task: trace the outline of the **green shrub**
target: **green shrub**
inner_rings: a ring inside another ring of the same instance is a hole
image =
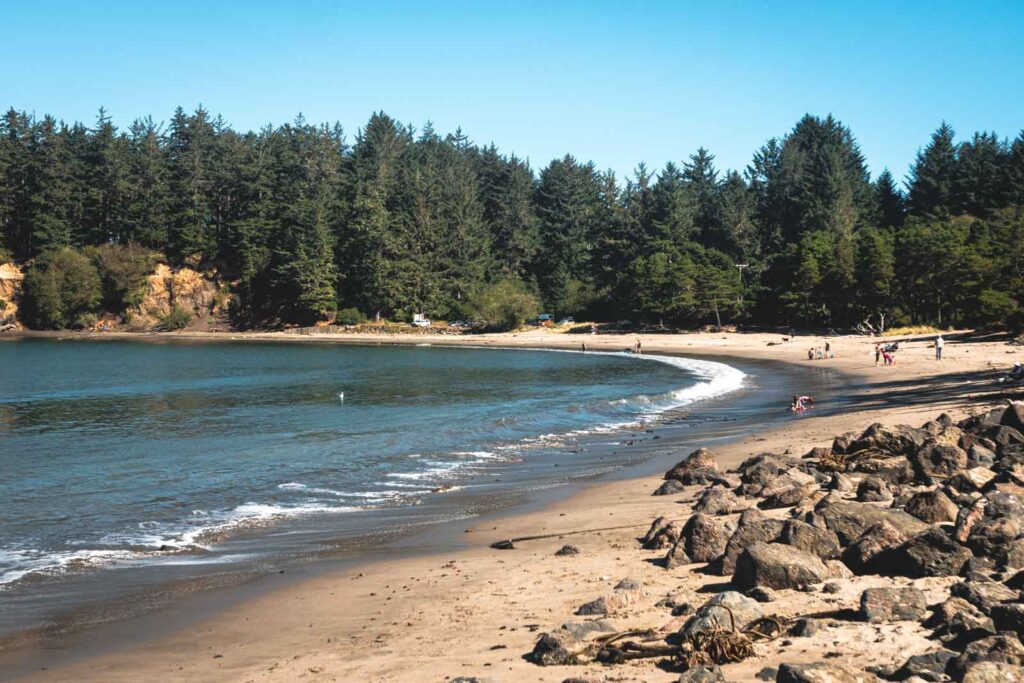
[[[337,324],[344,325],[358,325],[366,322],[367,316],[353,306],[348,308],[344,308],[338,311],[336,317]]]
[[[151,274],[159,261],[159,254],[132,243],[126,244],[106,244],[89,248],[87,252],[96,267],[101,279],[103,294],[103,305],[109,311],[117,313],[141,304],[144,297],[147,277]]]
[[[167,315],[161,318],[161,327],[166,331],[172,331],[184,329],[192,322],[192,314],[179,305],[175,304]]]
[[[475,318],[484,322],[489,328],[504,331],[515,329],[524,324],[526,320],[536,317],[540,311],[540,300],[522,281],[514,279],[504,279],[480,288],[471,298],[470,302],[475,312]]]
[[[100,278],[95,266],[83,253],[71,248],[64,247],[45,252],[36,258],[25,274],[21,301],[24,321],[31,327],[42,329],[63,329],[75,322],[82,314],[95,312],[101,303],[102,293]]]
[[[84,312],[77,314],[71,324],[72,329],[86,330],[94,328],[99,320],[97,315],[92,312]]]

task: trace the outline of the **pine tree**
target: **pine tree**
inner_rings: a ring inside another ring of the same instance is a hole
[[[943,122],[932,136],[928,145],[918,153],[910,172],[908,184],[908,211],[916,216],[925,217],[943,217],[955,214],[957,210],[956,200],[958,180],[957,147],[954,140],[955,132],[949,124]]]
[[[876,180],[874,187],[878,214],[876,223],[880,227],[890,229],[902,226],[905,219],[905,199],[897,186],[894,177],[886,167]]]

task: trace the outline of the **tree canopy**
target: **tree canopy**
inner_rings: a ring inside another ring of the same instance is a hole
[[[910,323],[990,325],[1020,324],[1024,299],[1024,132],[1011,141],[982,131],[960,141],[946,122],[923,144],[903,187],[887,169],[872,178],[852,130],[833,117],[803,116],[790,131],[764,143],[744,170],[717,169],[713,152],[702,147],[655,172],[642,164],[624,181],[568,154],[538,169],[492,145],[475,145],[461,130],[442,135],[428,123],[419,131],[378,111],[349,141],[340,126],[295,122],[242,133],[202,108],[189,113],[179,107],[165,125],[147,117],[119,130],[104,109],[90,125],[8,110],[0,122],[0,252],[27,266],[28,324],[62,328],[101,308],[116,313],[130,302],[142,275],[157,259],[217,272],[236,297],[232,313],[238,326],[296,324],[366,315],[405,320],[418,311],[442,320],[485,315],[491,324],[506,326],[539,306],[552,314],[675,326],[743,322],[837,327]]]

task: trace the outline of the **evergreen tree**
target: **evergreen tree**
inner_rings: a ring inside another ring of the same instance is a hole
[[[955,133],[950,125],[943,122],[932,136],[928,145],[918,153],[910,172],[908,199],[908,212],[920,217],[944,217],[956,213],[958,175],[957,150],[954,139]]]
[[[877,226],[889,229],[901,227],[904,222],[906,209],[904,196],[899,189],[891,172],[886,167],[877,178],[874,185],[875,199],[878,209]]]

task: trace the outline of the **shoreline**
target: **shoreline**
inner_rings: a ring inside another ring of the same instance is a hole
[[[605,574],[616,580],[627,572],[644,574],[645,583],[665,582],[665,569],[637,565],[634,538],[642,529],[572,535],[571,542],[593,546],[567,576],[550,555],[562,543],[556,537],[504,554],[486,547],[497,538],[553,533],[609,526],[643,526],[675,502],[649,496],[657,479],[649,476],[574,485],[572,493],[551,505],[523,513],[506,509],[487,521],[493,528],[466,534],[467,549],[439,556],[428,555],[389,560],[298,581],[246,599],[175,633],[27,676],[27,680],[134,680],[141,675],[172,680],[254,680],[288,680],[317,670],[316,680],[412,680],[401,669],[417,651],[428,660],[431,673],[421,680],[471,674],[558,681],[569,675],[562,666],[543,670],[518,659],[531,648],[535,635],[500,609],[493,623],[473,623],[467,639],[472,647],[454,660],[435,649],[431,658],[423,647],[443,632],[467,634],[466,620],[458,617],[466,602],[501,602],[488,575],[498,576],[514,564],[514,575],[522,577],[519,592],[531,593],[536,609],[526,608],[518,622],[530,617],[545,628],[551,625],[541,605],[564,603],[566,594],[593,593]],[[874,420],[921,422],[948,407],[965,410],[963,391],[914,393],[914,386],[931,384],[936,366],[925,364],[924,347],[908,349],[906,369],[872,368],[862,355],[843,356],[844,351],[872,347],[862,338],[836,338],[837,360],[808,363],[792,356],[802,345],[766,346],[775,335],[707,335],[641,336],[646,351],[741,357],[787,362],[800,367],[826,367],[849,375],[848,390],[866,388],[849,413],[791,420],[769,434],[751,433],[716,452],[723,466],[733,466],[756,451],[789,449],[798,454],[844,430],[863,427]],[[527,333],[518,337],[453,342],[446,337],[428,339],[436,345],[498,347],[577,346],[577,339]],[[224,339],[238,336],[215,333],[198,336],[201,341],[307,341],[304,336],[273,333],[239,339]],[[586,337],[593,350],[620,350],[623,338]],[[976,371],[991,365],[1000,345],[993,346],[967,363]],[[366,334],[339,339],[332,335],[323,341],[366,344]],[[443,624],[431,623],[424,615],[433,612],[446,617]],[[174,334],[160,337],[195,341],[195,335]],[[275,614],[275,624],[258,623],[266,613]],[[910,398],[903,409],[892,407],[902,395]],[[420,336],[396,343],[425,343]],[[947,358],[956,359],[955,345],[949,345]],[[568,615],[564,605],[546,610]],[[547,585],[551,577],[570,580]],[[114,339],[126,335],[90,335]],[[337,604],[345,605],[343,616],[337,613]],[[0,662],[17,653],[0,654]],[[903,382],[894,388],[893,374]]]

